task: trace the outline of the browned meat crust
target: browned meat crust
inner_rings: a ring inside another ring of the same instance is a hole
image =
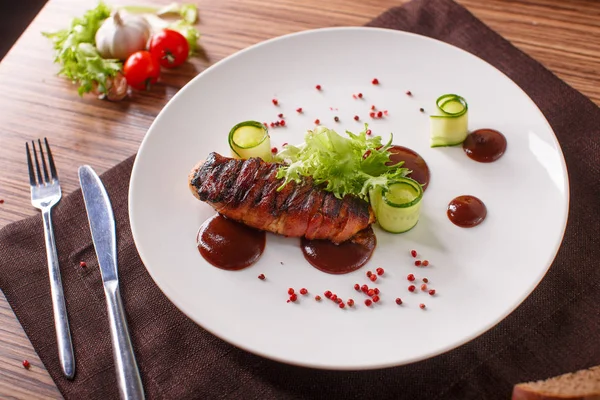
[[[301,184],[289,183],[280,191],[275,190],[281,185],[282,180],[275,178],[280,163],[267,163],[258,158],[243,160],[224,157],[216,153],[211,153],[205,162],[197,164],[188,176],[190,191],[200,200],[207,202],[221,214],[255,228],[293,237],[305,237],[309,239],[326,239],[339,243],[349,239],[375,221],[374,214],[368,203],[354,196],[348,195],[341,199],[315,185],[311,178],[306,178]]]

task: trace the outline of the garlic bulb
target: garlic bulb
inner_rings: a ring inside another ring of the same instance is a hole
[[[103,58],[111,58],[125,60],[132,54],[137,51],[145,49],[146,45],[151,33],[151,29],[146,20],[142,17],[130,15],[121,15],[116,11],[113,16],[106,19],[98,30],[95,37],[97,49]]]

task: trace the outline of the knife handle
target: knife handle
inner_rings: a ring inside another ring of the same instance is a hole
[[[124,309],[120,295],[118,282],[105,282],[104,286],[107,303],[107,308],[109,317],[111,337],[112,341],[114,362],[116,367],[120,397],[124,400],[140,400],[145,398],[144,391],[128,330]]]

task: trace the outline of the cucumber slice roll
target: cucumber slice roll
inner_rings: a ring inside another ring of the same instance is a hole
[[[422,186],[417,182],[409,178],[400,178],[392,182],[389,182],[385,187],[377,186],[370,190],[370,196],[371,204],[375,212],[377,220],[382,229],[392,233],[402,233],[410,230],[417,224],[420,215],[421,201],[423,194]]]
[[[229,134],[229,144],[233,158],[247,159],[254,157],[259,157],[266,161],[271,161],[272,157],[270,139],[267,128],[262,123],[255,121],[245,121],[239,123],[232,128]]]
[[[447,94],[439,97],[436,101],[436,105],[441,115],[434,115],[430,116],[430,147],[451,146],[461,144],[466,138],[468,134],[468,105],[465,99],[459,95],[451,94]]]

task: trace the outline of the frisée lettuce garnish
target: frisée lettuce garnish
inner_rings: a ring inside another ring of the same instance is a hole
[[[332,192],[338,199],[350,194],[356,196],[369,202],[369,192],[372,188],[379,187],[383,189],[400,178],[404,178],[411,171],[402,167],[403,162],[393,165],[387,165],[390,160],[390,154],[388,150],[392,144],[393,134],[384,146],[381,136],[367,137],[367,123],[364,130],[357,134],[347,131],[344,137],[333,130],[320,126],[306,133],[304,143],[298,146],[289,145],[276,156],[285,163],[278,169],[277,179],[285,179],[278,189],[282,189],[291,181],[300,183],[303,177],[311,177],[316,184],[323,184],[325,190]]]

